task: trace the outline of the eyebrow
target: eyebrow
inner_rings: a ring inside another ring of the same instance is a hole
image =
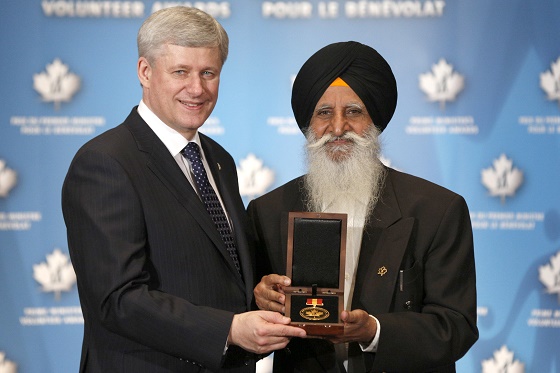
[[[355,102],[356,103],[349,103],[345,106],[346,108],[353,107],[362,109],[363,107],[363,105],[359,103]]]
[[[315,108],[315,110],[319,110],[327,108],[330,108],[334,106],[331,104],[322,104],[322,105]]]
[[[363,109],[364,106],[362,104],[355,102],[350,102],[345,105],[344,108],[358,108]],[[315,108],[315,110],[321,110],[326,108],[330,108],[334,107],[334,105],[329,103],[325,103]]]
[[[190,65],[181,63],[178,63],[178,64],[170,66],[171,71],[172,70],[176,70],[178,69],[183,70],[188,70],[190,71],[195,69],[195,66]],[[205,67],[198,70],[200,71],[220,71],[220,68],[216,66],[207,66]]]

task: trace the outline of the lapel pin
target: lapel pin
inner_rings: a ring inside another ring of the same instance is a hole
[[[377,273],[380,277],[381,276],[385,275],[388,271],[386,267],[384,266],[383,266],[379,268]]]

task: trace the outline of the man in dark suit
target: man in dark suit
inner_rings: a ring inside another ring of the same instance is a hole
[[[475,270],[472,232],[467,205],[461,196],[425,180],[390,169],[381,163],[379,136],[394,114],[397,98],[396,82],[390,67],[377,51],[356,41],[330,44],[316,53],[301,67],[293,85],[292,105],[296,120],[306,137],[308,173],[251,202],[248,208],[254,232],[258,239],[257,262],[258,276],[264,276],[253,292],[259,308],[284,312],[286,297],[282,289],[292,281],[285,276],[288,221],[288,211],[348,213],[344,294],[344,310],[340,316],[345,325],[344,334],[329,339],[294,338],[285,349],[274,353],[274,371],[282,372],[455,372],[455,362],[464,355],[477,339]]]
[[[228,51],[228,37],[221,25],[207,14],[194,8],[176,7],[155,12],[145,21],[138,34],[139,57],[137,71],[143,92],[142,99],[122,124],[91,140],[80,149],[71,164],[62,191],[63,214],[67,226],[69,250],[78,281],[78,288],[85,322],[80,372],[199,372],[218,371],[253,372],[255,368],[255,353],[266,353],[285,346],[291,336],[305,336],[301,329],[290,327],[288,318],[271,311],[248,311],[251,307],[254,273],[253,253],[247,235],[247,218],[239,192],[235,164],[231,156],[217,143],[197,131],[211,113],[217,101],[220,73]]]

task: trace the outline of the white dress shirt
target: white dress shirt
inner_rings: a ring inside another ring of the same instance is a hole
[[[137,109],[139,114],[142,118],[155,133],[168,149],[194,190],[198,193],[198,189],[194,180],[191,163],[180,153],[189,142],[185,137],[175,130],[167,125],[162,121],[149,109],[142,99]],[[199,147],[203,164],[207,174],[210,183],[216,194],[229,221],[229,217],[226,210],[211,172],[202,148],[198,131],[190,142],[195,142]],[[233,229],[231,222],[229,222],[230,226]]]
[[[350,206],[347,204],[339,205],[334,201],[323,206],[323,211],[328,212],[335,212],[340,213],[342,210],[348,214],[347,221],[347,234],[346,251],[344,297],[344,306],[345,310],[351,310],[352,298],[354,290],[355,282],[361,247],[361,244],[366,217],[368,201],[365,197],[363,200],[356,201]],[[380,323],[374,316],[370,315],[375,321],[377,325],[376,333],[372,341],[369,345],[359,344],[363,352],[376,352],[379,340],[380,330]]]

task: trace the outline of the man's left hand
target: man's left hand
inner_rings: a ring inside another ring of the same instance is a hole
[[[341,314],[341,320],[344,324],[344,335],[327,338],[334,343],[357,342],[364,344],[370,344],[376,333],[377,329],[377,325],[375,321],[368,313],[363,310],[357,309],[359,310],[348,311],[344,310]]]

